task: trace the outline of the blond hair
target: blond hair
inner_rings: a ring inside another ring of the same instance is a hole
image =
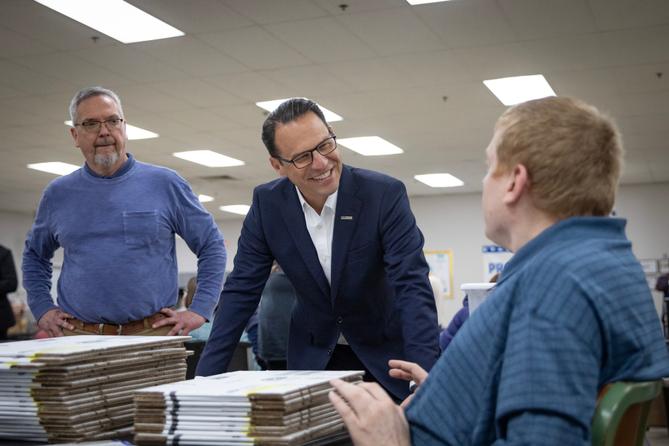
[[[497,148],[499,170],[508,171],[520,163],[526,167],[530,180],[530,194],[535,206],[548,214],[561,219],[573,216],[605,216],[611,212],[622,165],[623,150],[619,133],[611,119],[605,116],[594,107],[576,99],[551,97],[525,102],[509,109],[497,120],[496,129],[501,132]]]

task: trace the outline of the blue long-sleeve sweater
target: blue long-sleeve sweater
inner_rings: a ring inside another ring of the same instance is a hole
[[[223,239],[211,216],[202,206],[186,181],[170,169],[138,162],[130,155],[123,167],[112,177],[99,177],[86,166],[68,175],[56,179],[47,186],[41,199],[34,224],[27,237],[23,259],[23,282],[28,294],[28,303],[36,319],[55,306],[50,295],[53,253],[61,246],[64,250],[64,259],[58,282],[57,305],[64,311],[83,321],[117,323],[139,320],[175,303],[177,298],[177,268],[175,234],[179,234],[198,257],[197,291],[190,309],[209,320],[221,292],[226,259]]]

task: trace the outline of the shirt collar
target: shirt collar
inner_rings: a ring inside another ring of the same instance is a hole
[[[534,238],[521,247],[505,265],[500,275],[498,284],[516,271],[524,267],[528,260],[543,251],[551,243],[558,241],[562,243],[571,240],[614,239],[626,239],[625,233],[626,219],[599,216],[597,217],[571,217],[557,222],[544,230]]]
[[[329,208],[333,213],[335,212],[338,193],[338,190],[337,190],[327,198],[323,208],[324,209]],[[296,191],[302,207],[303,211],[306,211],[306,209],[313,209],[309,203],[305,200],[298,187],[294,186]]]

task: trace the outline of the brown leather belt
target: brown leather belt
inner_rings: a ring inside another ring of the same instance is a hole
[[[141,320],[133,321],[123,324],[89,323],[73,318],[67,321],[77,329],[91,333],[101,335],[132,335],[151,328],[154,323],[168,317],[161,313],[157,313]]]

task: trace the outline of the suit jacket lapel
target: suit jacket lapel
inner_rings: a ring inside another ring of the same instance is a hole
[[[325,296],[329,296],[329,286],[320,264],[317,252],[314,246],[306,226],[304,215],[295,187],[290,181],[286,180],[281,189],[282,201],[287,204],[282,207],[282,215],[285,225],[293,240],[296,247],[305,263],[307,268],[321,289]]]
[[[343,267],[346,261],[350,243],[357,226],[358,218],[362,202],[356,195],[358,187],[349,167],[344,166],[341,176],[334,222],[332,248],[331,271],[331,297],[333,306],[339,287]]]

